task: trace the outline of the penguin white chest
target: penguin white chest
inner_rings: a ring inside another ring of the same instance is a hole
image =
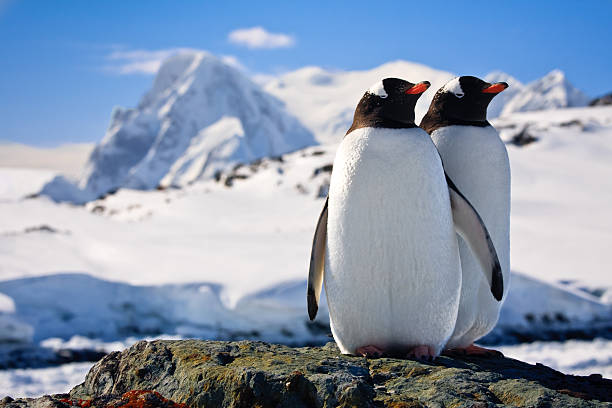
[[[509,218],[510,212],[510,168],[506,149],[497,132],[493,127],[457,126],[447,126],[434,131],[431,136],[439,151],[447,173],[479,213],[488,229],[500,260],[504,283],[504,294],[509,286],[510,264]],[[489,288],[480,272],[480,266],[463,240],[458,236],[463,277],[461,300],[456,327],[448,347],[464,347],[488,333],[496,324],[502,303],[496,301],[490,295]]]
[[[325,285],[334,337],[342,352],[353,354],[358,347],[373,345],[387,349],[401,349],[428,344],[439,352],[452,332],[457,312],[461,281],[457,243],[454,232],[448,190],[438,154],[428,135],[421,128],[402,129],[360,128],[347,135],[340,146],[334,163],[329,196]]]

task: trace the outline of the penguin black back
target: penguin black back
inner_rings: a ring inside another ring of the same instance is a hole
[[[428,89],[430,83],[426,81],[414,84],[404,80],[396,78],[386,78],[373,86],[363,95],[356,108],[352,125],[346,134],[348,134],[357,129],[366,127],[383,128],[412,128],[417,127],[414,122],[415,118],[414,109],[417,101],[423,92]]]
[[[437,91],[431,103],[428,111],[421,121],[420,127],[430,134],[437,129],[447,126],[458,125],[485,127],[490,125],[486,117],[487,108],[493,97],[507,88],[509,84],[502,82],[491,84],[473,76],[461,76],[453,79]]]

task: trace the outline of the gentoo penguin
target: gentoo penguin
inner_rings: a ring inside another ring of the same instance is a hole
[[[508,286],[510,267],[509,251],[510,169],[506,148],[495,128],[486,120],[487,107],[493,97],[509,86],[503,82],[491,84],[472,76],[463,76],[453,79],[437,91],[420,125],[431,137],[441,155],[445,170],[482,217],[490,233],[501,264],[506,294]],[[490,354],[495,352],[476,346],[472,343],[487,334],[496,324],[502,303],[491,298],[488,283],[481,275],[478,263],[463,239],[459,239],[459,244],[463,281],[457,323],[447,347],[461,353],[478,354]]]
[[[501,297],[503,284],[496,253],[487,231],[477,213],[455,186],[447,184],[439,155],[428,134],[414,124],[414,107],[419,97],[429,86],[429,82],[411,83],[397,78],[386,78],[373,86],[363,95],[355,111],[353,123],[340,145],[334,162],[328,198],[318,221],[312,247],[307,295],[309,317],[313,320],[317,312],[322,281],[325,285],[332,333],[342,353],[375,356],[386,354],[428,359],[438,356],[452,333],[457,314],[461,284],[461,274],[458,248],[454,227],[464,234],[482,263],[483,271],[491,283],[489,297]]]

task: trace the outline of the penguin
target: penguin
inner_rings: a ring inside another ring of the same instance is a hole
[[[325,285],[332,334],[342,353],[370,357],[397,355],[429,360],[438,356],[452,333],[457,315],[461,285],[461,273],[456,230],[466,237],[482,265],[482,270],[490,284],[490,297],[501,297],[503,283],[496,253],[486,228],[478,214],[453,183],[446,177],[439,154],[427,133],[415,124],[414,107],[421,94],[430,86],[429,82],[412,83],[398,78],[386,78],[375,84],[363,95],[356,108],[352,125],[340,144],[334,162],[328,196],[317,223],[312,245],[307,293],[308,312],[311,320],[316,317],[322,285]]]
[[[500,82],[491,84],[472,76],[461,76],[451,80],[437,91],[420,125],[431,137],[442,158],[445,170],[482,217],[489,231],[500,260],[505,288],[501,303],[491,298],[488,292],[488,283],[480,274],[478,261],[470,251],[468,243],[460,236],[459,243],[462,273],[462,287],[458,316],[454,331],[447,345],[450,353],[495,355],[500,353],[477,346],[473,343],[491,331],[495,325],[508,288],[510,269],[510,241],[509,237],[510,221],[510,166],[506,148],[495,128],[487,121],[487,107],[493,98],[508,87],[508,83]]]

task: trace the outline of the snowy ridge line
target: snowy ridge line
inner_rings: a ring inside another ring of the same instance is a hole
[[[240,70],[207,52],[183,50],[162,63],[151,89],[143,96],[136,109],[115,108],[105,136],[92,152],[79,181],[75,182],[63,176],[58,176],[45,185],[40,192],[56,201],[83,204],[120,188],[150,190],[162,186],[184,186],[200,179],[210,179],[219,170],[225,171],[237,163],[282,154],[319,143],[337,143],[351,124],[355,105],[368,87],[386,77],[405,78],[415,83],[426,79],[432,83],[432,90],[419,99],[415,110],[417,123],[426,111],[435,91],[455,75],[408,61],[393,61],[365,71],[331,71],[316,67],[305,67],[270,80],[263,89]],[[561,71],[554,70],[542,78],[527,85],[502,72],[492,72],[486,80],[508,82],[512,86],[494,100],[489,110],[489,119],[518,112],[585,106],[589,99],[570,84]]]
[[[32,341],[39,342],[45,339],[58,337],[65,339],[78,335],[110,341],[123,339],[130,336],[153,336],[163,333],[176,334],[180,336],[230,340],[245,339],[256,339],[287,344],[319,344],[327,335],[327,331],[321,336],[322,332],[318,324],[309,324],[305,312],[305,281],[288,281],[241,298],[232,309],[226,306],[222,299],[222,285],[211,283],[175,284],[155,286],[136,286],[125,283],[104,281],[85,274],[72,273],[20,279],[0,282],[0,293],[14,301],[15,313],[0,316],[8,316],[33,328]]]
[[[362,95],[368,87],[386,77],[396,77],[406,79],[415,83],[425,79],[431,82],[431,87],[419,100],[415,108],[416,123],[418,124],[427,110],[436,91],[457,74],[432,68],[418,63],[400,60],[387,63],[369,70],[352,71],[330,70],[314,66],[305,67],[266,81],[264,89],[284,102],[288,110],[301,120],[315,135],[320,143],[338,143],[345,131],[350,127],[353,117],[354,108]],[[587,105],[588,99],[585,95],[570,84],[562,71],[554,70],[543,77],[526,85],[510,75],[499,71],[492,72],[483,78],[489,82],[506,82],[511,86],[494,98],[488,109],[488,118],[510,115],[514,112],[535,111]]]
[[[224,340],[255,339],[292,345],[322,344],[329,340],[329,333],[326,301],[322,302],[320,317],[314,324],[307,321],[305,298],[306,280],[285,281],[240,298],[232,308],[222,302],[222,286],[211,283],[200,283],[153,286],[135,286],[123,283],[105,281],[83,274],[59,274],[0,282],[0,292],[15,303],[14,319],[33,328],[32,340],[36,342],[55,337],[66,339],[77,336],[113,341],[131,336],[144,337],[164,333],[187,337]],[[601,303],[596,297],[558,285],[551,285],[514,272],[508,299],[502,309],[498,327],[483,340],[484,344],[512,344],[526,341],[577,338],[612,338],[612,306]]]

